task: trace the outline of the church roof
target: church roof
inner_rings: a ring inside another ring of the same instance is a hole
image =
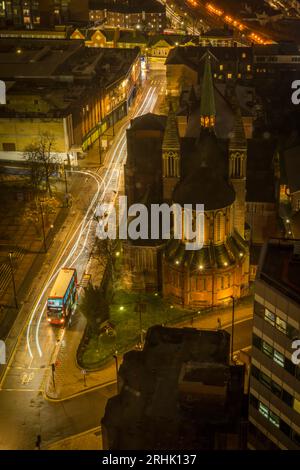
[[[178,130],[177,123],[176,115],[171,105],[170,107],[169,114],[168,114],[165,131],[163,141],[162,147],[163,149],[174,150],[179,150],[180,148],[180,143]]]
[[[205,246],[200,250],[186,250],[183,241],[176,239],[171,239],[166,245],[166,259],[171,263],[176,263],[176,268],[189,268],[191,271],[196,270],[203,274],[210,269],[226,269],[242,260],[247,251],[247,243],[241,238],[237,232],[233,232],[235,233],[227,239],[225,243],[218,245],[213,245]],[[200,265],[201,267],[201,271],[199,271]]]
[[[157,130],[164,131],[165,128],[166,116],[154,114],[152,113],[148,113],[143,115],[142,115],[135,118],[135,119],[131,120],[131,129],[136,130]]]
[[[231,205],[235,199],[235,193],[233,189],[226,181],[226,180],[211,168],[207,166],[198,169],[198,171],[189,175],[188,177],[178,184],[173,193],[173,201],[183,206],[185,204],[204,204],[204,210],[207,211],[220,209]]]
[[[203,116],[215,116],[216,114],[215,98],[214,93],[214,88],[212,76],[211,65],[211,60],[209,52],[207,52],[205,58],[205,62],[203,79],[202,84],[201,94],[200,115]]]

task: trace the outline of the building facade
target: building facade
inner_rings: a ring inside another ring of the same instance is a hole
[[[293,340],[300,338],[300,268],[299,243],[288,240],[272,239],[265,246],[262,253],[255,283],[255,294],[251,367],[248,445],[250,449],[279,449],[300,450],[300,367],[293,362],[292,357],[294,350],[292,346]]]

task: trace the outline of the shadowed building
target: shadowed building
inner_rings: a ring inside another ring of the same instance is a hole
[[[248,444],[249,448],[259,450],[270,450],[277,449],[300,450],[300,367],[292,361],[292,355],[295,350],[291,347],[293,340],[300,337],[300,256],[299,241],[272,239],[263,248],[255,283],[255,293],[252,350],[249,415],[249,427]]]
[[[243,388],[244,384],[244,366],[229,365],[230,335],[224,331],[206,331],[187,328],[181,329],[154,326],[148,330],[143,351],[131,351],[125,354],[119,373],[120,394],[108,400],[102,424],[103,448],[113,450],[149,449],[153,450],[178,449],[244,449],[246,442],[246,426]]]

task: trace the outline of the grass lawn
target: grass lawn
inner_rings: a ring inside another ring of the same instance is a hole
[[[181,309],[170,304],[163,300],[160,296],[153,293],[149,294],[139,294],[121,291],[115,293],[114,303],[111,306],[110,321],[115,327],[116,334],[113,336],[102,335],[98,338],[97,336],[91,337],[87,343],[82,345],[79,352],[78,358],[80,365],[86,369],[95,369],[100,368],[112,359],[113,354],[117,351],[123,353],[131,349],[138,343],[140,336],[140,318],[139,313],[135,311],[137,303],[140,300],[145,306],[145,312],[142,312],[142,329],[146,331],[151,326],[157,324],[175,323],[181,320],[187,319],[196,313],[189,310]]]

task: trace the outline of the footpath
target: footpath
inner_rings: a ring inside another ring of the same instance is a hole
[[[78,365],[76,359],[76,355],[83,333],[85,326],[85,318],[78,311],[73,323],[67,333],[67,342],[63,338],[58,346],[58,352],[56,356],[56,366],[54,384],[50,372],[46,381],[45,392],[45,398],[52,401],[63,401],[88,392],[96,388],[100,388],[116,382],[116,368],[114,359],[112,358],[111,364],[97,371],[89,372],[83,371]],[[171,325],[181,327],[190,327],[202,329],[217,329],[219,324],[218,319],[221,319],[221,329],[231,327],[232,317],[232,305],[225,308],[213,310],[209,312],[203,313],[197,318],[195,317],[191,320]],[[252,318],[253,314],[253,296],[242,299],[236,306],[235,311],[235,324]],[[119,364],[123,361],[120,355]]]

